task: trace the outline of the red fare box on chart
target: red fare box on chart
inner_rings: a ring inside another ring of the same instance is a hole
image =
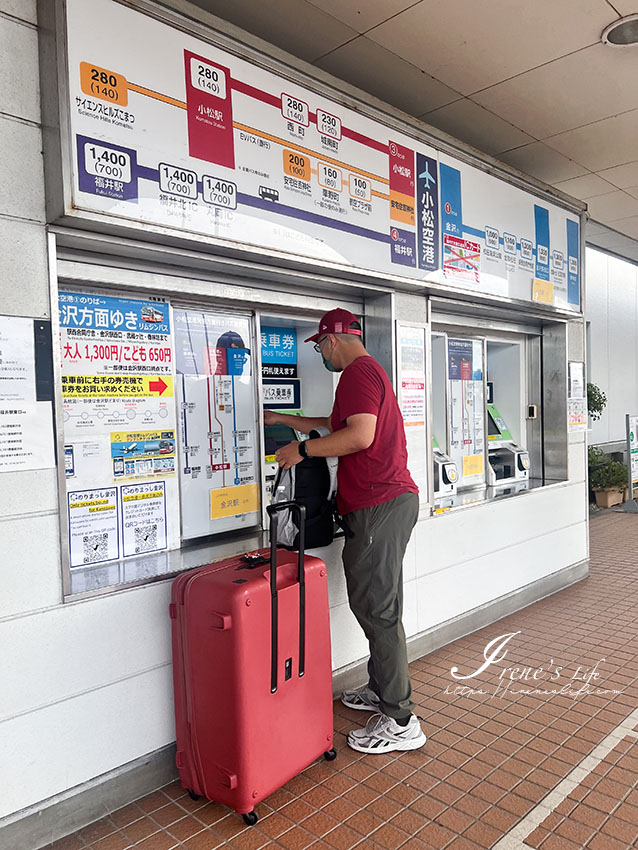
[[[414,152],[398,143],[389,142],[389,178],[390,200],[390,216],[391,220],[414,226],[415,222],[415,186],[414,163]]]
[[[230,168],[235,167],[230,70],[210,60],[184,50],[185,66],[189,153],[192,157]]]

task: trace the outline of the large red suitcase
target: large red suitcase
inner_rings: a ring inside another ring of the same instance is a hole
[[[232,558],[184,573],[173,582],[170,615],[172,624],[173,670],[177,747],[176,759],[181,783],[193,797],[201,795],[237,810],[250,825],[257,822],[254,806],[322,755],[334,759],[333,737],[332,681],[327,573],[324,561],[304,554],[302,532],[298,553],[276,548],[277,511],[289,508],[300,512],[299,527],[303,529],[304,509],[292,502],[268,507],[271,520],[271,548],[267,550]]]

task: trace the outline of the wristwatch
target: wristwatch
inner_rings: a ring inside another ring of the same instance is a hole
[[[308,458],[307,450],[306,441],[298,441],[298,451],[302,458]]]

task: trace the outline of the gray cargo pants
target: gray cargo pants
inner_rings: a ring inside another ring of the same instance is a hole
[[[414,493],[405,493],[385,503],[347,513],[343,518],[350,533],[346,538],[342,554],[350,607],[369,641],[370,655],[368,666],[369,686],[380,698],[380,710],[387,715],[400,720],[410,716],[414,707],[411,697],[411,686],[408,669],[406,642],[402,621],[403,593],[402,567],[404,554],[419,512],[419,496]]]

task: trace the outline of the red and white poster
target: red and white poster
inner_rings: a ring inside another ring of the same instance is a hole
[[[449,234],[444,234],[443,241],[443,270],[445,279],[455,279],[478,284],[480,283],[481,244],[474,242],[468,241]]]

